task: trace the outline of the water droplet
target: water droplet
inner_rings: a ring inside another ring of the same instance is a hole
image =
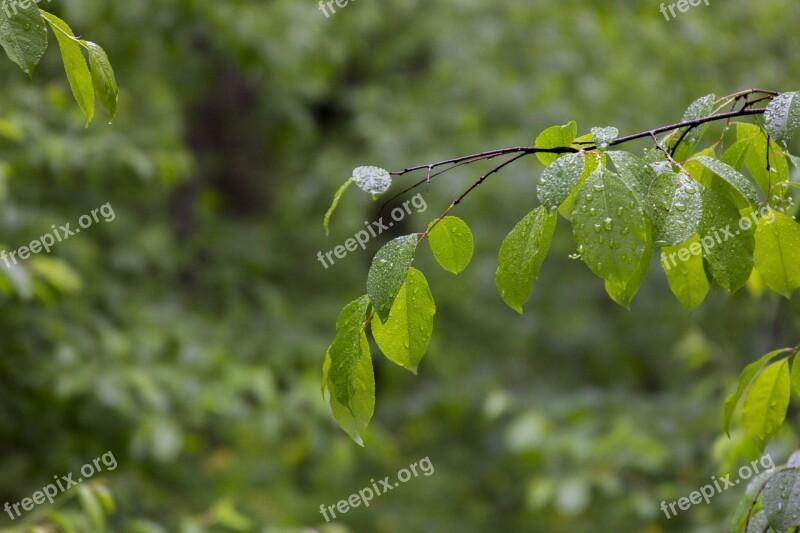
[[[603,222],[603,226],[606,230],[610,231],[613,229],[614,225],[614,220],[610,217],[606,217]]]
[[[625,208],[622,206],[621,206],[616,209],[616,214],[619,216],[623,215]]]
[[[600,184],[597,184],[593,186],[594,191],[598,192],[602,192],[604,190],[604,186],[601,182]]]
[[[595,216],[596,214],[596,209],[594,208],[590,208],[589,211],[589,215],[591,216]]]
[[[585,200],[589,202],[591,202],[593,199],[594,198],[592,194],[586,194],[585,196]]]
[[[621,234],[623,235],[627,235],[630,234],[630,227],[626,226],[621,230]]]
[[[601,224],[597,223],[599,224],[594,224],[594,229],[595,233],[599,233],[602,231],[602,227]]]

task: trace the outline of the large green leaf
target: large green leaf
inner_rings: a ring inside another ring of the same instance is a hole
[[[800,472],[795,468],[788,468],[773,475],[764,486],[761,497],[762,508],[767,518],[770,527],[777,533],[786,533],[796,526],[800,525]]]
[[[744,402],[743,419],[746,431],[763,448],[779,429],[785,418],[790,398],[790,377],[788,359],[784,358],[768,365],[755,377],[748,388]]]
[[[367,292],[379,318],[383,323],[387,320],[396,295],[405,281],[408,270],[413,260],[418,240],[418,235],[413,234],[394,239],[382,247],[375,256],[368,273],[367,282]]]
[[[608,281],[626,283],[635,275],[640,268],[642,257],[646,252],[647,234],[644,213],[635,193],[616,173],[601,167],[582,185],[572,216],[573,231],[578,250],[584,261],[595,274]]]
[[[374,411],[375,397],[375,383],[369,346],[364,329],[370,302],[366,295],[346,305],[337,320],[335,339],[327,351],[323,367],[322,387],[325,398],[330,404],[334,417],[342,428],[358,443],[363,446],[361,434],[368,424]]]
[[[418,365],[425,353],[433,331],[433,318],[436,309],[428,284],[423,274],[414,268],[410,268],[406,280],[397,295],[387,321],[383,324],[378,320],[372,320],[372,332],[378,346],[387,358],[416,374]]]
[[[704,155],[694,159],[713,172],[723,180],[723,182],[729,186],[731,193],[731,197],[735,204],[740,208],[748,206],[756,207],[760,202],[758,190],[747,178],[734,168],[718,160]]]
[[[515,226],[502,243],[498,258],[498,266],[495,276],[495,282],[502,299],[513,309],[522,314],[522,307],[529,297],[534,282],[550,246],[557,219],[557,214],[548,210],[543,205],[526,216]]]
[[[72,92],[79,106],[86,118],[86,125],[90,123],[94,115],[95,97],[93,80],[80,43],[75,37],[71,29],[64,21],[49,13],[42,12],[42,15],[50,26],[59,44],[66,73]]]
[[[767,107],[764,114],[764,125],[765,129],[773,139],[785,145],[793,136],[800,125],[800,92],[788,92],[781,94],[772,100]]]
[[[703,212],[701,190],[703,186],[682,173],[664,173],[657,176],[646,190],[646,211],[653,223],[653,239],[655,243],[664,246],[673,246],[685,241],[697,232],[701,221]]]
[[[758,360],[746,366],[740,374],[736,391],[727,397],[724,403],[723,414],[723,431],[728,433],[731,419],[737,405],[744,392],[754,377],[762,367],[774,357],[784,352],[786,350],[779,350],[767,354]]]
[[[11,3],[4,1],[0,10],[0,44],[10,59],[29,75],[33,73],[34,68],[39,62],[47,47],[47,34],[46,27],[36,3],[31,1],[23,3],[19,2]]]
[[[88,50],[93,86],[96,94],[100,102],[109,114],[111,120],[115,117],[117,110],[119,91],[113,69],[108,59],[106,52],[97,44],[89,41],[81,41]]]
[[[534,147],[539,148],[550,148],[569,147],[577,134],[577,123],[574,121],[562,126],[553,126],[543,131],[536,139],[534,143]],[[561,156],[559,154],[541,153],[537,153],[536,156],[543,165],[549,165]]]
[[[559,158],[548,166],[541,175],[537,189],[538,198],[542,205],[551,210],[555,210],[569,197],[579,184],[586,164],[586,159],[583,153],[572,153]]]
[[[721,287],[733,293],[746,283],[753,269],[754,228],[743,229],[739,224],[740,214],[725,193],[707,187],[702,193],[703,199],[703,217],[699,231],[703,248],[703,254],[713,280]]]
[[[429,225],[428,241],[433,254],[439,264],[446,270],[454,274],[458,274],[466,268],[471,260],[474,249],[473,236],[467,224],[461,219],[457,217],[445,217],[437,223],[433,221],[431,225],[436,224],[431,230]]]
[[[710,285],[704,267],[699,235],[695,234],[685,242],[679,245],[662,248],[661,264],[666,274],[670,289],[684,308],[688,311],[693,310],[702,303],[709,291]]]
[[[640,264],[634,275],[628,281],[615,281],[605,280],[605,286],[606,290],[609,295],[615,302],[628,309],[633,298],[641,286],[645,278],[650,266],[654,247],[652,239],[650,236],[652,230],[649,221],[646,221],[648,238],[646,240],[646,248],[640,259]]]
[[[755,266],[767,286],[772,290],[787,297],[795,290],[800,287],[800,225],[791,218],[779,212],[773,210],[759,218],[755,234],[755,249],[754,254]]]

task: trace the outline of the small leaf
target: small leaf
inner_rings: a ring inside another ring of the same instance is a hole
[[[337,208],[341,198],[344,193],[355,180],[351,177],[337,190],[335,194],[331,205],[326,213],[324,217],[323,223],[323,227],[325,230],[325,234],[329,236],[329,225],[331,217]]]
[[[386,322],[398,291],[405,281],[408,270],[413,260],[418,240],[418,235],[414,234],[394,239],[382,247],[375,256],[368,273],[367,282],[367,292],[381,321]]]
[[[669,150],[674,150],[674,159],[678,161],[683,161],[689,157],[692,153],[710,124],[706,123],[690,129],[688,127],[677,130],[669,137],[669,142],[667,146]],[[693,102],[684,113],[682,121],[688,121],[708,116],[713,113],[717,97],[713,94],[709,94],[698,99]],[[675,144],[683,135],[683,139],[675,150]],[[684,134],[688,129],[688,133]]]
[[[582,185],[572,216],[574,238],[582,258],[589,268],[597,275],[607,281],[627,283],[637,272],[640,268],[642,257],[645,253],[647,240],[646,221],[642,208],[636,194],[616,173],[601,167]]]
[[[705,156],[701,156],[695,159],[697,161],[720,177],[731,189],[733,193],[732,198],[735,204],[741,208],[747,206],[756,207],[760,202],[758,191],[752,183],[742,174],[732,167],[716,159]],[[740,197],[742,202],[738,201]]]
[[[744,401],[743,418],[746,431],[763,448],[770,439],[776,434],[786,415],[790,397],[790,379],[788,363],[788,359],[783,359],[766,366],[753,380],[749,387]]]
[[[800,225],[791,218],[777,211],[769,210],[767,214],[759,218],[755,236],[755,249],[754,254],[755,266],[767,286],[773,291],[783,295],[788,298],[795,289],[800,288]]]
[[[373,199],[376,199],[390,188],[392,181],[389,172],[381,168],[373,166],[362,166],[354,169],[352,178],[358,187],[371,195]]]
[[[444,218],[437,223],[433,221],[429,227],[428,240],[432,251],[438,263],[446,270],[454,274],[458,274],[464,270],[470,262],[474,251],[473,235],[466,223],[461,218],[449,216]]]
[[[767,107],[764,114],[765,123],[764,127],[771,137],[785,146],[794,135],[800,125],[800,92],[788,92],[781,94],[772,100]]]
[[[559,158],[546,167],[540,178],[537,190],[538,199],[548,210],[555,210],[569,197],[579,184],[586,164],[586,159],[584,155],[579,153],[572,153]]]
[[[671,246],[684,242],[697,232],[701,221],[703,212],[701,190],[703,186],[681,173],[666,173],[658,175],[647,189],[646,205],[648,214],[653,223],[653,239],[657,244]]]
[[[736,391],[727,397],[724,403],[723,416],[723,432],[728,433],[732,416],[739,401],[742,395],[758,371],[774,357],[784,352],[786,350],[779,350],[767,354],[758,360],[746,366],[743,370],[739,377]]]
[[[598,149],[604,150],[619,136],[619,130],[614,127],[594,127],[590,130],[596,142]]]
[[[427,282],[423,274],[414,268],[410,268],[405,282],[398,293],[388,319],[384,324],[377,320],[372,321],[372,332],[378,346],[387,358],[416,374],[419,363],[426,351],[433,331],[433,317],[435,313],[435,305]]]
[[[66,73],[72,92],[79,106],[86,118],[87,125],[91,122],[94,115],[95,97],[92,78],[90,71],[78,40],[74,36],[73,32],[65,22],[54,15],[42,11],[42,15],[50,26],[59,44]]]
[[[89,41],[82,41],[88,51],[90,63],[93,86],[99,100],[108,113],[111,119],[115,117],[117,110],[119,91],[113,69],[108,59],[106,52],[97,44]]]
[[[47,33],[45,23],[35,2],[26,2],[24,8],[21,2],[10,3],[6,0],[2,4],[2,10],[0,10],[0,45],[5,51],[8,57],[30,76],[45,52],[47,47]]]
[[[577,123],[574,121],[562,126],[553,126],[543,131],[536,139],[533,147],[546,149],[551,148],[570,147],[577,134]],[[537,153],[536,156],[543,165],[549,165],[561,156],[560,154],[542,153]]]
[[[661,265],[665,272],[671,290],[686,311],[691,311],[702,303],[709,291],[710,285],[704,267],[699,235],[695,234],[683,244],[663,248],[661,258]]]
[[[779,533],[787,532],[796,526],[800,525],[800,484],[800,472],[794,468],[779,471],[769,479],[764,487],[761,498],[762,508],[767,518],[770,528]]]
[[[368,424],[374,411],[375,397],[375,383],[369,346],[364,330],[367,314],[371,303],[366,295],[346,305],[336,322],[336,338],[327,351],[323,368],[322,388],[324,397],[331,407],[333,415],[342,429],[348,433],[354,441],[363,446],[361,434]]]
[[[543,205],[526,216],[515,226],[502,243],[498,258],[498,266],[495,276],[495,283],[502,298],[507,305],[521,314],[523,305],[530,296],[534,280],[538,277],[539,270],[547,254],[557,221],[557,214],[549,212]]]

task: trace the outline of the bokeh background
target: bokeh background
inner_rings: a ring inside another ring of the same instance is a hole
[[[504,306],[492,282],[500,241],[535,204],[535,184],[542,167],[530,157],[486,181],[455,213],[469,222],[476,237],[476,255],[468,270],[456,278],[437,267],[427,249],[414,262],[427,276],[438,306],[434,338],[417,378],[376,354],[377,410],[362,449],[336,426],[318,390],[322,363],[340,307],[362,293],[371,256],[390,237],[422,229],[489,166],[470,166],[436,180],[425,197],[428,208],[326,270],[316,259],[377,217],[380,204],[352,190],[343,199],[326,239],[320,222],[334,192],[356,165],[375,164],[392,170],[491,148],[529,144],[543,128],[577,119],[581,131],[612,124],[625,134],[676,121],[695,97],[753,88],[800,90],[800,11],[795,0],[714,0],[666,22],[655,0],[437,0],[358,0],[327,19],[312,0],[141,0],[130,2],[59,0],[43,6],[107,49],[122,89],[120,114],[111,126],[100,117],[86,130],[64,77],[54,42],[31,81],[6,60],[0,64],[0,241],[9,251],[110,201],[116,220],[95,225],[20,268],[0,273],[0,503],[20,501],[52,480],[111,450],[120,466],[86,483],[101,497],[110,493],[117,505],[99,526],[97,509],[75,489],[15,521],[0,515],[0,528],[42,527],[58,531],[205,532],[461,532],[720,531],[743,489],[733,489],[668,521],[658,507],[704,485],[710,478],[759,455],[738,431],[720,435],[721,402],[745,364],[773,348],[798,343],[798,304],[744,290],[732,297],[715,293],[691,316],[681,311],[656,263],[630,312],[613,304],[589,269],[567,256],[575,251],[568,225],[562,224],[523,317]],[[318,510],[427,456],[435,470],[327,524]],[[788,427],[769,449],[776,463],[784,461],[798,441]],[[795,428],[800,417],[794,406],[788,415]],[[397,179],[395,192],[414,178]]]

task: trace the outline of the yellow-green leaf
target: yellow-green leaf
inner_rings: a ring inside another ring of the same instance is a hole
[[[428,240],[433,254],[439,264],[446,270],[454,274],[458,274],[466,268],[471,260],[474,250],[473,235],[467,224],[461,219],[457,217],[445,217],[437,223],[433,221],[429,227]]]
[[[710,285],[704,267],[699,235],[696,234],[684,243],[675,246],[662,248],[661,264],[666,274],[670,289],[687,312],[695,309],[704,300],[710,289]]]
[[[800,287],[800,225],[791,218],[779,212],[771,210],[759,219],[755,234],[755,250],[754,254],[755,266],[766,285],[772,290],[787,297],[796,289]]]
[[[753,380],[749,387],[744,401],[743,418],[746,432],[763,448],[766,444],[776,433],[785,418],[790,398],[790,380],[788,359],[783,359],[766,366]]]
[[[94,91],[92,77],[81,47],[70,28],[65,22],[54,15],[42,11],[42,15],[50,26],[59,44],[66,73],[72,92],[79,106],[86,118],[86,125],[90,123],[94,115]]]

